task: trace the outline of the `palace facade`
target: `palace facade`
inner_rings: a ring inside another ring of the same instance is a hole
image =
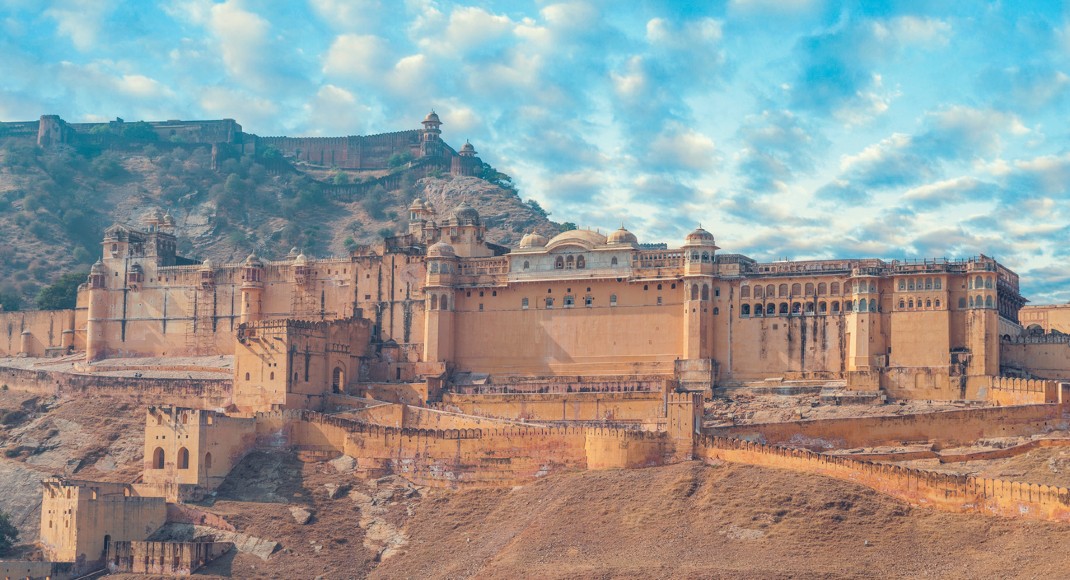
[[[234,354],[243,328],[271,321],[362,320],[364,328],[342,332],[365,343],[345,345],[346,355],[338,368],[316,371],[327,381],[353,386],[365,381],[449,382],[456,377],[489,376],[491,381],[529,377],[662,376],[689,388],[768,380],[844,380],[849,388],[886,392],[896,398],[982,399],[989,378],[1010,372],[1016,376],[1065,377],[1063,367],[1030,369],[1032,349],[1018,317],[1024,303],[1017,275],[990,257],[926,261],[851,259],[761,263],[740,254],[721,253],[713,235],[699,227],[676,246],[642,243],[624,228],[605,234],[589,230],[569,230],[549,239],[532,232],[514,250],[487,242],[479,212],[465,203],[442,213],[419,199],[409,209],[409,232],[344,258],[312,259],[295,250],[275,262],[252,255],[237,264],[196,263],[176,255],[172,219],[153,211],[138,228],[118,224],[106,230],[102,256],[80,290],[77,310],[57,313],[4,313],[3,351],[38,356],[84,349],[89,362],[111,357]],[[301,348],[326,352],[326,338]],[[286,381],[306,373],[286,371]]]

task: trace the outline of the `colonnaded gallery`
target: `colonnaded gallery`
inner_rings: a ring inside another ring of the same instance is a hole
[[[409,232],[343,258],[313,259],[294,250],[279,262],[252,256],[238,264],[201,263],[178,256],[172,218],[152,211],[138,227],[116,224],[105,231],[102,259],[94,264],[73,311],[3,314],[0,354],[38,356],[84,349],[89,362],[112,357],[236,354],[235,391],[277,398],[280,405],[304,392],[302,385],[324,380],[339,392],[366,382],[396,381],[485,386],[548,377],[641,376],[670,378],[687,388],[780,378],[845,380],[849,389],[879,391],[897,398],[984,399],[989,377],[1005,375],[1054,379],[1065,374],[1065,342],[1034,324],[1028,332],[1019,321],[1025,304],[1016,274],[990,257],[926,261],[855,259],[760,263],[741,254],[720,253],[713,234],[699,227],[680,244],[644,244],[623,227],[606,235],[586,229],[566,231],[550,239],[530,233],[513,249],[487,242],[479,211],[465,203],[446,209],[417,200],[409,207]],[[284,347],[255,340],[269,328],[291,328],[282,321],[350,321],[321,331],[290,332]],[[1057,319],[1058,307],[1026,307],[1031,316]]]

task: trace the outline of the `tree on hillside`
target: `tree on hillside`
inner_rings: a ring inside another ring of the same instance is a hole
[[[15,311],[21,309],[21,300],[18,292],[12,287],[7,287],[0,290],[0,305],[3,311]]]
[[[120,133],[122,137],[126,139],[146,141],[158,141],[158,136],[152,125],[144,121],[137,121],[139,122],[124,124]]]
[[[503,188],[511,190],[516,190],[514,183],[513,185],[512,177],[497,170],[489,164],[483,163],[476,176],[488,182]]]
[[[18,537],[18,529],[11,523],[7,514],[0,512],[0,556],[6,555],[10,553]]]
[[[572,222],[565,222],[560,225],[562,232],[576,230],[578,226]]]
[[[88,272],[71,272],[61,276],[55,283],[40,290],[35,299],[37,308],[41,310],[50,310],[73,309],[76,305],[78,286],[87,279]]]

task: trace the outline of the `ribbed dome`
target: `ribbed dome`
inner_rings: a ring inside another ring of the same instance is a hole
[[[477,154],[477,153],[473,146],[470,142],[466,141],[466,142],[462,147],[459,152],[460,155],[465,156],[473,156]]]
[[[547,243],[547,238],[534,231],[523,236],[519,244],[519,248],[523,249],[532,248],[545,247]]]
[[[294,263],[295,266],[303,266],[307,265],[308,260],[306,256],[302,253],[295,258]]]
[[[590,230],[576,229],[563,232],[550,239],[547,244],[548,247],[553,247],[564,244],[573,244],[583,246],[589,248],[606,244],[607,238],[601,234]]]
[[[470,223],[478,225],[480,220],[480,216],[477,210],[469,205],[464,201],[463,201],[451,211],[450,217],[459,224]]]
[[[637,244],[638,242],[637,238],[634,234],[627,230],[623,226],[619,229],[610,233],[607,237],[607,244],[613,245],[624,244]]]
[[[91,267],[90,274],[101,274],[105,273],[105,268],[103,263],[101,259],[98,259]]]
[[[440,119],[436,112],[432,111],[424,118],[423,123],[437,123],[441,124]]]
[[[700,227],[697,228],[686,236],[686,245],[715,245],[714,235]]]
[[[246,259],[244,263],[248,266],[262,267],[263,265],[262,261],[254,254],[256,253],[251,253]]]
[[[200,270],[212,270],[214,266],[213,261],[212,263],[211,259],[207,259],[200,265]]]
[[[451,258],[456,256],[453,246],[443,241],[439,241],[428,248],[427,253],[427,257],[438,257]]]
[[[416,211],[420,211],[424,209],[424,203],[419,197],[412,202],[410,206],[410,210]]]

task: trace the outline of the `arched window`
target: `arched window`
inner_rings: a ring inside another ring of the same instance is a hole
[[[789,306],[787,302],[782,302],[779,306],[779,314],[783,315],[787,315]]]
[[[875,282],[871,282],[869,285],[869,292],[871,293],[875,293],[877,292],[877,288]]]
[[[940,278],[935,278],[934,281],[934,289],[938,289],[936,290],[942,289],[942,279]]]
[[[967,307],[967,303],[966,298],[962,297],[960,297],[958,303],[958,308],[965,308]]]
[[[574,267],[574,256],[570,255],[566,257],[566,264],[565,268],[568,269],[573,269]]]
[[[915,281],[911,278],[908,283],[908,285],[907,290],[911,291],[915,290]]]
[[[898,305],[899,309],[902,310],[906,308],[905,301],[905,300],[901,298]]]
[[[439,264],[436,262],[432,262],[430,265],[430,273],[435,274],[439,273]]]
[[[802,308],[801,303],[797,302],[793,302],[791,308],[791,313],[794,314],[800,314]]]
[[[753,310],[754,316],[758,317],[762,317],[763,315],[764,308],[762,304],[755,304]]]
[[[699,288],[698,284],[693,284],[691,288],[691,300],[698,300]]]
[[[741,307],[740,313],[742,317],[749,317],[750,315],[751,310],[751,306],[748,304],[742,304]]]
[[[788,295],[788,285],[786,284],[780,284],[778,287],[778,296],[781,297],[787,297]]]
[[[524,299],[523,297],[521,303],[521,307],[524,311],[525,310],[529,309],[529,300],[526,296]]]
[[[815,290],[814,284],[812,283],[806,283],[805,288],[805,295],[810,296],[814,294]]]
[[[926,278],[925,281],[925,289],[930,290],[928,289],[933,289],[933,282],[932,278]]]
[[[988,289],[992,289],[993,287],[993,280],[990,276],[985,279],[985,288]]]
[[[819,304],[818,310],[820,314],[825,314],[828,310],[828,306],[826,302],[822,301]]]
[[[344,372],[341,367],[335,367],[332,372],[332,378],[331,382],[332,386],[332,392],[337,393],[342,393],[345,385]]]
[[[691,261],[696,262],[700,261],[700,256],[699,252],[695,251],[694,250],[691,254]]]
[[[211,452],[207,452],[205,455],[204,462],[204,467],[207,471],[207,469],[211,469],[212,465],[212,456]]]
[[[431,295],[430,304],[431,304],[430,309],[433,310],[437,310],[438,308],[438,296],[434,294]]]
[[[827,287],[826,283],[822,282],[817,285],[817,294],[820,295],[825,295],[827,292]]]
[[[768,303],[766,308],[766,312],[767,316],[773,316],[776,312],[775,313],[775,308],[776,308],[774,303]]]
[[[974,287],[977,289],[980,289],[984,287],[984,282],[982,277],[978,275],[975,279],[975,283]]]
[[[447,310],[449,309],[447,296],[443,295],[440,300],[440,310]]]
[[[914,307],[914,301],[915,300],[911,299],[908,302],[908,307],[909,309],[913,309]]]
[[[791,287],[791,295],[794,296],[799,296],[801,293],[802,288],[801,284],[797,283],[793,283]]]
[[[754,298],[758,298],[759,299],[764,297],[764,294],[763,287],[759,285],[754,287]]]
[[[830,293],[833,295],[838,295],[840,292],[840,285],[838,282],[834,282],[831,284],[831,288]]]
[[[611,294],[610,299],[610,306],[613,307],[617,306],[617,295],[615,294]]]
[[[972,308],[974,307],[974,300],[973,296],[970,296],[969,299],[969,307]]]
[[[847,312],[851,312],[853,311],[853,307],[854,305],[852,300],[847,300],[845,301],[844,302],[844,311]]]
[[[153,453],[153,469],[164,469],[165,457],[164,451],[161,447],[157,447]]]
[[[990,296],[986,296],[985,301],[985,307],[988,308],[993,308],[994,305],[992,296],[988,295]]]
[[[269,373],[269,380],[274,380],[274,375],[275,373],[273,371]]]
[[[935,299],[935,308],[939,309],[941,306],[941,302],[938,298],[936,301]]]
[[[662,284],[658,284],[657,286],[657,290],[660,291],[661,291],[663,287]]]
[[[554,299],[549,297],[545,299],[545,308],[548,309],[553,309],[554,303]]]
[[[585,269],[585,260],[584,256],[578,256],[577,259],[576,264],[576,268],[579,269]]]
[[[530,265],[529,261],[525,260],[523,263],[523,270],[528,270],[530,266]]]
[[[926,308],[931,309],[932,307],[932,301],[928,299],[926,301]]]
[[[857,310],[859,312],[867,312],[868,305],[866,299],[861,299],[858,301]]]
[[[812,302],[806,302],[805,307],[805,312],[808,314],[813,314],[814,312],[814,303]]]
[[[250,373],[246,372],[244,377],[245,379],[245,381],[250,381]]]
[[[839,313],[840,311],[840,303],[837,301],[833,301],[831,307],[831,312],[834,313]]]
[[[750,285],[745,285],[740,287],[740,298],[750,298],[751,294]]]
[[[618,264],[618,258],[616,257],[612,257],[611,260],[611,266],[617,266]]]
[[[177,469],[189,469],[189,452],[187,448],[183,447],[179,449],[177,457]]]
[[[703,284],[701,293],[702,299],[703,300],[708,300],[709,298],[709,287],[707,284]]]
[[[700,260],[704,263],[706,263],[710,261],[710,256],[708,252],[703,252],[702,255],[702,260]]]
[[[564,260],[562,256],[557,256],[555,259],[555,269],[564,269]]]
[[[765,297],[767,298],[771,298],[775,296],[775,292],[774,285],[770,284],[766,286],[765,291]]]
[[[906,290],[906,280],[901,278],[898,282],[898,290],[902,291]]]

